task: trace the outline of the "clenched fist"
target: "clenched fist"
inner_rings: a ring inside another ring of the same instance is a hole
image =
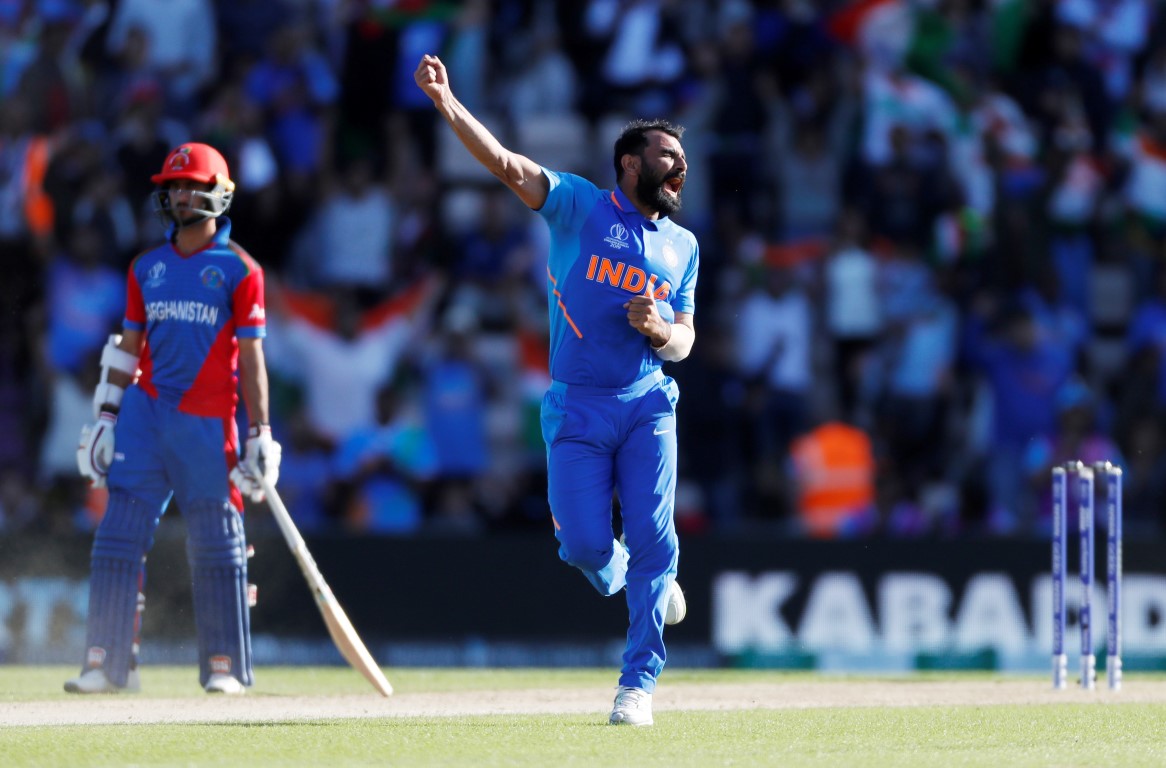
[[[649,339],[653,347],[660,347],[666,344],[671,336],[671,324],[662,317],[653,294],[653,287],[650,283],[644,294],[634,296],[622,306],[627,310],[627,318],[630,326]]]
[[[438,57],[429,54],[422,56],[414,75],[416,84],[436,103],[440,101],[449,88],[448,74],[445,66]]]

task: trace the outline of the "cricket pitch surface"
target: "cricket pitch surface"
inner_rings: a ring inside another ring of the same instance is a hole
[[[480,690],[431,692],[399,692],[386,699],[375,694],[302,696],[264,694],[261,687],[239,697],[150,698],[148,694],[82,696],[40,701],[0,702],[0,726],[23,726],[119,724],[278,722],[339,719],[607,713],[614,691],[599,687],[579,688]],[[1055,691],[1047,681],[1034,679],[916,680],[856,680],[825,677],[819,681],[715,683],[661,682],[654,698],[654,711],[717,711],[865,707],[974,706],[1085,703],[1091,704],[1166,703],[1166,681],[1157,678],[1143,681],[1127,677],[1121,691],[1109,691],[1101,679],[1096,689],[1088,692],[1072,685],[1067,690]]]

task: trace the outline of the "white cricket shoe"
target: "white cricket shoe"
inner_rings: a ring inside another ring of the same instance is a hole
[[[241,695],[245,693],[245,686],[236,678],[230,675],[220,673],[216,673],[211,675],[205,687],[206,692],[210,693],[230,695]]]
[[[652,694],[642,689],[622,685],[618,687],[612,711],[609,720],[609,724],[614,725],[649,726],[653,725],[652,706],[651,708]]]
[[[69,693],[90,694],[110,694],[124,692],[136,693],[140,691],[140,677],[137,669],[130,670],[127,679],[127,683],[124,687],[113,684],[106,675],[103,669],[93,668],[86,671],[79,676],[66,681],[64,685],[64,690]]]
[[[674,625],[679,623],[685,619],[687,609],[685,597],[680,587],[677,582],[674,580],[669,583],[667,604],[664,621],[666,625]]]

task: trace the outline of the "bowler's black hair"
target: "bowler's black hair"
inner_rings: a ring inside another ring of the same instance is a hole
[[[614,148],[614,164],[617,182],[622,178],[623,174],[621,159],[625,154],[632,154],[639,155],[648,145],[647,132],[655,130],[661,131],[679,141],[682,137],[685,129],[681,126],[676,126],[666,120],[660,118],[649,120],[634,120],[626,125],[617,139]]]

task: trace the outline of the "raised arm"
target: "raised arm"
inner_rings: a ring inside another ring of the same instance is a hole
[[[528,158],[505,148],[470,112],[452,93],[445,65],[435,56],[424,54],[415,72],[415,82],[429,97],[471,155],[518,196],[529,207],[538,211],[546,201],[549,190],[549,183],[540,166]]]

